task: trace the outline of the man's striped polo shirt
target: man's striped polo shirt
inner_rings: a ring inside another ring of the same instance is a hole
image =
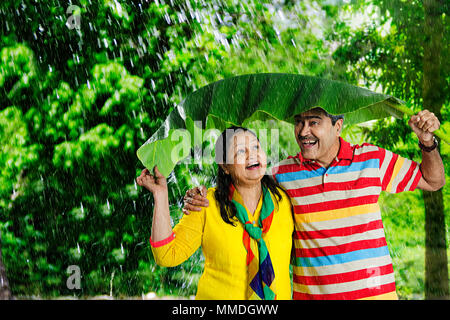
[[[340,138],[340,151],[327,170],[314,161],[302,158],[301,153],[280,162],[272,171],[274,177],[287,191],[292,200],[295,218],[295,227],[294,240],[295,246],[294,267],[294,299],[396,299],[394,272],[385,237],[378,200],[381,191],[395,193],[414,190],[422,176],[417,163],[370,144],[352,145]]]

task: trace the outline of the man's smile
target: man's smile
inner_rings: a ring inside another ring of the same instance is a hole
[[[303,137],[300,136],[298,137],[302,148],[310,149],[314,147],[317,143],[320,140],[315,137],[311,136]]]

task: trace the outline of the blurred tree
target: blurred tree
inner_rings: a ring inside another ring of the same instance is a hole
[[[150,136],[176,104],[196,88],[227,76],[250,72],[297,72],[328,76],[330,59],[327,48],[320,38],[320,22],[307,16],[321,17],[321,7],[310,0],[301,3],[262,1],[133,1],[87,0],[73,1],[65,6],[58,0],[43,1],[38,4],[31,0],[9,0],[0,2],[0,140],[5,151],[0,156],[0,225],[3,259],[14,295],[53,295],[64,294],[89,295],[109,292],[132,295],[158,290],[189,295],[195,291],[195,286],[185,286],[185,278],[192,282],[202,266],[196,259],[177,268],[165,269],[154,265],[148,245],[152,206],[151,196],[136,186],[134,179],[142,168],[135,154],[137,148]],[[170,202],[178,204],[185,187],[204,182],[214,175],[214,166],[199,165],[187,167],[180,165],[170,179]],[[67,267],[72,264],[79,265],[83,275],[81,290],[76,292],[66,289]],[[179,219],[180,205],[172,207],[174,220]]]
[[[448,55],[443,55],[444,51],[443,49],[444,19],[448,19],[448,1],[447,4],[447,12],[443,1],[437,0],[423,0],[425,18],[424,21],[424,32],[425,38],[424,45],[423,68],[423,90],[422,94],[423,100],[423,106],[436,114],[442,122],[441,110],[445,99],[445,87],[443,79],[442,66],[442,60],[448,60]],[[442,189],[436,192],[423,191],[425,206],[426,217],[425,224],[426,238],[425,287],[425,297],[428,299],[450,299],[448,278],[449,280],[446,236],[446,232],[444,208],[443,194]]]
[[[154,265],[148,245],[152,206],[151,196],[136,186],[134,180],[142,168],[136,157],[136,149],[150,137],[176,104],[195,89],[225,77],[254,72],[292,72],[344,80],[366,86],[380,85],[389,93],[404,99],[417,110],[421,100],[422,54],[421,4],[414,1],[389,4],[373,0],[375,6],[388,7],[378,18],[380,23],[354,33],[339,19],[340,7],[353,14],[343,0],[303,1],[199,1],[144,1],[88,0],[72,1],[72,9],[58,1],[7,0],[0,3],[0,141],[4,152],[0,154],[0,227],[3,259],[13,294],[54,296],[62,294],[91,295],[109,293],[125,295],[138,295],[149,291],[187,295],[194,294],[196,278],[203,268],[199,255],[177,268],[160,268]],[[172,216],[175,222],[180,216],[181,196],[189,185],[214,183],[215,165],[178,165],[169,180]],[[370,139],[383,146],[398,146],[403,156],[417,157],[417,147],[405,123],[384,121],[379,124]],[[79,265],[82,273],[82,289],[76,292],[66,289],[67,267],[72,264]],[[376,28],[387,23],[393,21],[385,36]],[[442,59],[442,74],[448,74],[448,63]],[[362,11],[370,11],[370,2],[361,4]],[[444,46],[442,56],[448,56],[448,46]],[[448,32],[444,32],[444,43],[448,44]],[[336,44],[342,44],[332,57]],[[397,137],[408,143],[397,144]],[[282,128],[287,135],[290,128]]]
[[[142,196],[134,181],[140,166],[134,153],[173,107],[174,101],[193,85],[184,74],[193,65],[198,65],[197,60],[172,68],[172,51],[176,53],[200,25],[189,15],[199,4],[187,2],[179,5],[170,6],[163,3],[105,1],[78,1],[74,10],[66,14],[66,8],[57,1],[49,1],[38,6],[32,1],[5,1],[0,4],[1,26],[0,102],[2,115],[0,123],[2,144],[6,152],[1,154],[0,218],[4,261],[13,290],[16,294],[74,294],[65,287],[66,269],[69,264],[79,264],[86,280],[79,294],[93,294],[106,291],[109,276],[116,270],[125,271],[115,277],[118,291],[133,294],[150,291],[157,284],[138,283],[131,287],[127,285],[138,266],[150,266],[151,257],[147,242],[150,224],[151,198]],[[69,29],[67,24],[73,15],[79,16],[77,29]],[[180,193],[174,188],[171,199],[175,202]]]
[[[342,69],[346,69],[348,81],[378,88],[406,101],[409,106],[417,111],[425,108],[434,112],[441,121],[448,118],[448,108],[450,97],[448,77],[450,66],[449,60],[444,58],[449,56],[449,8],[447,2],[438,0],[416,1],[386,0],[375,0],[371,1],[354,1],[352,5],[346,6],[346,10],[355,14],[367,14],[372,16],[372,23],[362,25],[354,31],[345,23],[335,25],[342,30],[334,37],[340,44],[333,56]],[[435,192],[423,192],[426,215],[425,297],[432,299],[448,297],[449,291],[445,215],[442,189]],[[371,142],[406,156],[420,161],[417,139],[412,133],[405,121],[384,119],[375,125],[369,137]],[[449,154],[441,154],[445,164],[449,159]]]
[[[8,300],[11,298],[11,294],[5,268],[3,264],[1,250],[1,242],[0,245],[0,300]]]

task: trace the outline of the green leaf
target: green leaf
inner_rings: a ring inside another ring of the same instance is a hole
[[[354,124],[370,120],[393,116],[399,118],[409,109],[404,106],[404,102],[392,96],[373,92],[369,90],[341,82],[309,76],[292,74],[268,74],[252,74],[234,77],[212,83],[192,93],[179,105],[171,112],[163,124],[144,145],[138,149],[137,155],[143,165],[151,170],[156,164],[163,175],[168,176],[178,162],[191,154],[187,152],[178,152],[179,150],[186,151],[193,147],[201,145],[195,128],[204,127],[208,129],[214,128],[222,131],[231,124],[248,126],[255,121],[273,120],[294,123],[294,116],[315,107],[321,107],[331,114],[344,114],[346,124]],[[180,140],[181,131],[185,137]]]

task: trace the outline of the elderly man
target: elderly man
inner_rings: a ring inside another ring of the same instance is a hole
[[[321,108],[315,108],[296,116],[295,134],[300,150],[298,154],[282,161],[273,168],[272,175],[286,190],[291,198],[295,219],[293,266],[293,299],[397,299],[392,263],[385,237],[378,200],[381,191],[395,193],[419,189],[433,191],[443,188],[445,181],[444,168],[433,133],[441,125],[435,115],[427,110],[422,111],[410,118],[409,124],[419,139],[419,146],[422,151],[422,161],[420,165],[384,149],[365,143],[361,145],[351,145],[340,137],[344,117],[331,115]],[[207,206],[204,196],[204,186],[186,191],[184,212],[200,210],[197,206]]]

